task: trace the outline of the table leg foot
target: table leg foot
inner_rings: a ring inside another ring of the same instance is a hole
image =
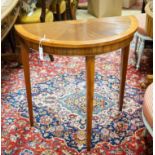
[[[90,151],[91,147],[91,140],[92,124],[92,120],[93,108],[93,104],[94,88],[94,80],[95,64],[95,56],[86,56],[86,70],[87,86],[87,151]]]
[[[32,102],[31,89],[30,76],[29,61],[29,52],[28,48],[24,42],[23,41],[22,39],[21,44],[21,52],[22,60],[24,71],[25,82],[26,90],[28,105],[28,109],[29,115],[30,125],[32,126],[34,125],[33,118],[33,107]]]
[[[125,85],[126,77],[127,68],[128,62],[129,50],[129,46],[128,46],[124,48],[123,48],[121,52],[121,70],[120,85],[120,89],[119,104],[119,111],[122,111],[123,104],[124,94]]]

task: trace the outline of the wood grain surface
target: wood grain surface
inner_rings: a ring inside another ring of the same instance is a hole
[[[136,18],[132,16],[122,16],[120,17],[113,17],[94,19],[85,20],[81,20],[65,21],[55,22],[32,24],[16,25],[15,28],[19,35],[26,40],[32,42],[37,43],[41,40],[40,39],[44,37],[44,35],[46,36],[46,40],[42,42],[43,45],[60,48],[72,48],[95,47],[99,46],[100,47],[106,45],[115,44],[131,37],[136,30],[138,24]]]

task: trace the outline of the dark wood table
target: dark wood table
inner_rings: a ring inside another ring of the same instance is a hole
[[[42,43],[43,48],[45,53],[51,54],[67,56],[84,56],[86,61],[86,72],[87,94],[87,150],[89,151],[91,148],[91,143],[92,121],[93,107],[94,85],[95,61],[95,56],[101,54],[107,53],[121,48],[121,76],[119,100],[119,110],[122,111],[126,74],[128,61],[129,49],[130,42],[132,41],[134,34],[137,29],[137,21],[135,17],[131,16],[123,16],[121,17],[115,17],[105,18],[86,20],[66,21],[50,23],[44,23],[21,25],[16,25],[15,29],[20,36],[21,46],[22,59],[24,67],[25,82],[26,86],[28,105],[30,121],[32,127],[34,123],[33,118],[33,109],[31,91],[30,77],[29,60],[29,48],[38,49],[39,43],[41,38],[46,34],[46,39]]]

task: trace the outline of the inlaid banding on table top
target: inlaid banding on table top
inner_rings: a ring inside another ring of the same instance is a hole
[[[100,46],[107,44],[111,44],[111,42],[116,43],[120,41],[128,38],[132,36],[131,35],[135,30],[137,26],[137,22],[135,17],[131,16],[124,16],[122,17],[112,17],[95,19],[83,20],[55,22],[49,23],[34,24],[16,25],[15,28],[18,33],[22,38],[36,43],[40,41],[40,39],[44,37],[44,34],[46,37],[46,41],[43,41],[43,45],[55,47],[66,47],[70,48],[70,47],[74,48]]]

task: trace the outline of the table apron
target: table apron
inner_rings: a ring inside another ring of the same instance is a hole
[[[110,45],[99,46],[99,45],[95,47],[85,48],[68,48],[60,47],[44,46],[43,44],[43,49],[45,53],[57,55],[68,56],[93,56],[102,54],[112,51],[120,49],[125,47],[129,45],[133,38],[133,36],[130,36],[132,37],[125,39],[127,40],[119,41],[118,43],[108,44]],[[37,51],[38,51],[39,46],[39,42],[38,44],[33,42],[25,41],[25,42],[29,48],[31,48]]]

